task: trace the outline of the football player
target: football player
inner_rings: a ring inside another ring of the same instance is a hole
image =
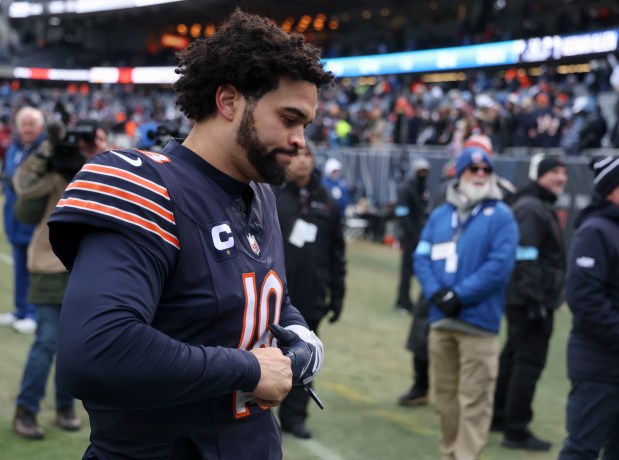
[[[160,154],[133,149],[107,151],[83,167],[66,191],[50,221],[51,241],[57,255],[72,272],[61,314],[57,374],[75,396],[83,400],[91,422],[91,442],[84,459],[281,459],[280,427],[269,409],[282,403],[293,383],[306,384],[321,370],[323,348],[287,295],[282,238],[270,185],[284,182],[292,157],[305,146],[304,129],[314,118],[318,89],[334,79],[321,65],[319,50],[297,34],[288,35],[267,19],[236,10],[213,37],[195,42],[179,54],[178,80],[174,85],[180,107],[194,125],[185,141],[171,140]],[[273,323],[295,333],[286,338],[282,354],[269,330]],[[302,354],[290,349],[303,343]]]

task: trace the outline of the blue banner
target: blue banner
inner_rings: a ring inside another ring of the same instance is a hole
[[[391,74],[436,72],[493,66],[503,66],[563,59],[571,57],[613,52],[618,49],[619,29],[613,29],[565,36],[551,36],[467,46],[366,56],[324,59],[325,68],[333,72],[336,77],[354,77]]]

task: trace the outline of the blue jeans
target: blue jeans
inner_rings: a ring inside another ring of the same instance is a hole
[[[19,319],[30,318],[36,320],[36,310],[33,304],[28,303],[27,298],[29,283],[29,273],[27,269],[27,251],[28,245],[13,245],[12,249],[14,265],[14,288],[15,316]]]
[[[568,434],[558,460],[597,460],[601,450],[604,449],[603,460],[614,460],[619,459],[619,383],[614,384],[579,380],[574,380],[568,399],[567,410],[567,428]]]
[[[38,320],[35,338],[30,350],[25,367],[17,400],[17,404],[23,406],[33,413],[38,413],[40,408],[40,401],[44,398],[47,381],[57,349],[58,329],[61,305],[57,304],[35,304]],[[55,385],[55,396],[56,408],[67,407],[73,407],[74,399],[62,386],[56,378]]]

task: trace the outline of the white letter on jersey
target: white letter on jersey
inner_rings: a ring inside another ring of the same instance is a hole
[[[233,238],[230,226],[227,224],[222,224],[214,227],[211,231],[212,240],[214,245],[216,249],[222,251],[231,248],[234,244],[234,238]],[[229,235],[226,241],[222,241],[221,236],[223,234]]]

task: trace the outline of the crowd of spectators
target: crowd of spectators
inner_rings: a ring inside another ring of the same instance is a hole
[[[162,125],[176,122],[178,132],[189,132],[189,123],[176,106],[174,94],[171,89],[163,89],[148,87],[135,87],[123,85],[106,86],[81,84],[83,85],[70,84],[65,87],[56,86],[50,87],[29,82],[21,86],[8,82],[0,83],[0,119],[4,127],[10,126],[16,112],[20,107],[29,106],[40,108],[44,113],[47,121],[60,121],[70,127],[80,120],[89,119],[98,121],[111,135],[112,143],[118,147],[145,146],[146,139],[137,139],[141,126],[154,123]],[[0,151],[3,137],[10,137],[10,132],[4,131],[0,127]]]
[[[619,89],[619,85],[611,75],[619,74],[605,58],[590,63],[591,71],[581,74],[560,74],[552,66],[540,66],[536,75],[525,69],[511,69],[492,72],[470,71],[462,81],[425,84],[419,76],[403,75],[338,80],[334,86],[321,91],[316,120],[308,127],[307,136],[314,142],[332,147],[349,146],[383,147],[390,144],[431,146],[455,154],[461,150],[463,140],[473,134],[484,134],[490,137],[497,153],[530,153],[536,149],[558,149],[556,153],[579,154],[588,149],[603,147],[619,148],[618,110],[619,104],[613,84]],[[135,136],[145,124],[174,124],[180,133],[189,131],[189,123],[176,106],[173,92],[167,88],[150,86],[70,84],[64,87],[50,87],[26,81],[21,86],[7,81],[0,84],[0,114],[4,127],[0,131],[0,142],[9,135],[6,128],[19,108],[28,105],[41,108],[48,120],[59,119],[70,125],[81,119],[95,119],[103,124],[119,147],[151,146]]]
[[[485,134],[491,138],[496,152],[503,153],[515,148],[527,152],[536,148],[562,148],[567,154],[578,154],[587,149],[609,146],[619,147],[619,137],[615,120],[618,107],[613,105],[613,98],[601,98],[600,94],[612,93],[611,75],[613,71],[612,65],[603,60],[590,63],[591,71],[581,76],[577,74],[559,74],[552,66],[542,66],[538,75],[534,77],[522,69],[512,69],[493,73],[480,71],[467,73],[465,79],[456,83],[426,83],[411,77],[378,77],[374,84],[359,84],[344,82],[322,93],[317,119],[310,129],[309,135],[315,142],[328,142],[331,146],[382,145],[389,143],[442,146],[454,154],[461,151],[463,140],[473,134]]]

